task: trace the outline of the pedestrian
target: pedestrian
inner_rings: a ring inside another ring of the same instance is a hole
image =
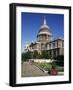
[[[50,74],[53,75],[58,75],[58,71],[55,66],[52,66]]]

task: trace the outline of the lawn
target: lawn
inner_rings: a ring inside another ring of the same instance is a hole
[[[50,71],[52,67],[53,64],[51,63],[34,63],[34,64],[43,69],[47,71]],[[55,64],[56,69],[60,72],[63,72],[64,71],[64,67],[62,66],[57,65]]]

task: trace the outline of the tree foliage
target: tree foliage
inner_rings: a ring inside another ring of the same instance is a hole
[[[25,53],[22,53],[22,61],[27,61],[32,58],[32,53],[29,51]]]
[[[33,58],[37,59],[38,57],[39,59],[39,55],[38,51],[35,50],[33,53]]]
[[[37,50],[36,50],[32,52],[30,51],[23,53],[22,54],[22,61],[28,61],[30,59],[51,59],[51,56],[47,50],[42,50],[40,54]],[[62,56],[55,57],[57,58],[55,59],[60,61],[64,59],[64,57],[63,56]]]
[[[50,56],[47,50],[43,50],[41,53],[41,58],[48,59],[50,58]]]
[[[64,55],[60,55],[56,57],[56,63],[57,65],[64,66]]]

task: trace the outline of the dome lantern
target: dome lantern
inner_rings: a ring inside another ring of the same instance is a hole
[[[46,25],[46,20],[44,16],[44,25]]]
[[[52,35],[50,31],[48,30],[50,29],[48,25],[47,24],[45,16],[44,18],[43,25],[41,25],[40,29],[37,35],[38,41],[45,41],[50,40],[50,39]]]

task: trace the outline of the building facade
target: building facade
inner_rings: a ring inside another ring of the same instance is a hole
[[[60,38],[57,39],[52,41],[51,41],[47,43],[47,49],[49,53],[49,55],[53,56],[51,57],[56,57],[62,55],[64,55],[64,40]]]
[[[40,54],[42,50],[47,50],[50,56],[53,57],[61,55],[64,55],[64,40],[62,38],[58,38],[54,40],[52,38],[52,34],[50,30],[50,28],[47,24],[46,20],[44,17],[44,21],[43,26],[42,24],[37,35],[37,39],[36,42],[31,43],[26,49],[28,52],[28,50],[31,51],[37,50]]]

